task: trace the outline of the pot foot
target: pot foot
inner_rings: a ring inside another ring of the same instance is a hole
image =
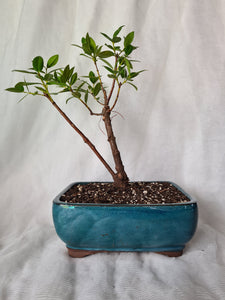
[[[183,252],[183,250],[178,250],[180,251],[167,251],[157,252],[155,253],[170,257],[177,257],[182,256]]]
[[[67,246],[69,256],[73,257],[74,258],[82,258],[93,254],[105,252],[106,251],[99,251],[83,250],[68,248]]]
[[[108,252],[110,251],[98,251],[86,250],[74,249],[67,247],[69,256],[73,257],[74,258],[81,258],[94,254],[99,253]],[[179,250],[181,251],[167,251],[155,252],[155,253],[163,255],[170,257],[178,257],[182,255],[183,254],[183,250]]]

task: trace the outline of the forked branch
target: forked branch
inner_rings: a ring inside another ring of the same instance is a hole
[[[130,59],[130,55],[137,47],[133,46],[134,32],[128,33],[123,39],[118,35],[124,26],[120,26],[111,37],[104,33],[101,34],[108,40],[104,45],[97,45],[87,32],[86,37],[82,37],[82,45],[73,45],[83,50],[81,55],[91,60],[94,64],[97,74],[90,70],[88,75],[84,76],[79,76],[74,67],[67,65],[63,68],[51,68],[57,64],[59,57],[57,54],[50,57],[45,65],[44,60],[41,56],[36,56],[32,62],[32,68],[25,70],[16,70],[14,71],[25,73],[34,77],[32,82],[23,81],[18,83],[13,87],[7,89],[8,91],[28,95],[41,95],[47,98],[67,122],[82,138],[103,164],[111,175],[116,185],[123,188],[128,182],[128,177],[125,171],[113,130],[111,118],[111,114],[115,107],[118,101],[122,84],[129,83],[136,89],[138,88],[133,84],[133,79],[143,71],[133,72],[133,66],[134,60]],[[53,100],[52,95],[57,94],[66,93],[68,92],[72,93],[72,97],[67,98],[66,103],[72,98],[79,101],[84,105],[91,115],[102,116],[105,126],[107,135],[107,139],[110,145],[112,155],[115,165],[115,172],[98,151],[93,143],[87,137],[70,119]],[[103,82],[97,62],[100,60],[105,64],[104,67],[108,72],[107,76],[112,79],[111,87],[108,93]],[[101,105],[101,112],[97,113],[93,111],[89,104],[88,99],[91,94],[99,105]],[[114,56],[114,67],[107,59]],[[55,86],[59,90],[50,91],[50,86]],[[118,86],[117,92],[115,93],[116,82]],[[85,81],[79,78],[89,78]],[[114,101],[111,99],[116,93]],[[103,50],[105,46],[108,50]],[[31,87],[35,90],[30,90]]]
[[[100,160],[109,172],[113,178],[114,179],[116,175],[115,173],[102,156],[98,151],[95,146],[86,136],[70,119],[61,109],[52,98],[49,94],[44,94],[44,95],[52,104],[72,128],[81,136],[83,140],[91,149]]]

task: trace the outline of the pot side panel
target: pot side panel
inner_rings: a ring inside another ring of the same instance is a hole
[[[60,238],[66,243],[68,247],[76,249],[116,251],[169,251],[182,250],[184,246],[193,236],[197,225],[197,203],[181,205],[163,206],[87,206],[65,205],[53,203],[53,218],[56,231]]]

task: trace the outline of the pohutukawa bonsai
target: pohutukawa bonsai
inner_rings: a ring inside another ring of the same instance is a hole
[[[133,45],[134,35],[133,30],[122,39],[119,35],[124,26],[120,26],[111,37],[104,33],[101,33],[107,42],[103,45],[97,45],[93,38],[87,33],[81,40],[81,45],[72,44],[81,49],[81,55],[93,62],[94,71],[90,70],[89,75],[81,76],[74,67],[67,66],[63,68],[53,68],[58,62],[59,56],[55,55],[49,58],[46,64],[44,64],[44,59],[40,56],[35,57],[32,62],[32,67],[27,70],[13,70],[28,74],[36,79],[33,81],[25,81],[18,82],[14,87],[6,89],[7,91],[24,94],[21,100],[29,95],[38,96],[44,96],[58,111],[70,125],[82,138],[100,160],[111,175],[116,186],[121,187],[126,186],[129,180],[125,170],[117,144],[112,125],[111,115],[118,101],[121,89],[125,84],[129,84],[137,90],[137,88],[133,83],[134,78],[145,70],[133,71],[133,65],[136,61],[131,58],[131,55],[137,47]],[[96,116],[101,117],[104,122],[108,141],[110,145],[113,158],[115,165],[115,170],[110,166],[96,148],[94,144],[61,109],[54,100],[53,96],[66,92],[69,96],[65,103],[72,99],[79,101],[89,112],[91,116]],[[109,89],[103,81],[103,70],[107,72],[107,76],[111,79],[111,85]],[[92,111],[92,101],[98,102],[99,107],[99,112]],[[56,86],[59,91],[52,91],[52,86]]]
[[[137,89],[132,80],[145,70],[133,71],[133,65],[136,61],[131,58],[131,54],[137,47],[133,45],[134,35],[133,30],[122,39],[119,35],[124,26],[120,26],[114,33],[112,37],[102,33],[107,42],[103,45],[97,45],[94,40],[88,33],[81,39],[81,45],[73,45],[81,49],[81,55],[93,62],[94,70],[90,70],[87,76],[80,76],[75,68],[68,65],[63,68],[52,68],[58,63],[58,55],[51,56],[45,65],[42,56],[35,57],[32,62],[32,68],[25,70],[15,70],[32,76],[36,80],[19,82],[7,91],[24,94],[21,100],[28,95],[45,97],[57,110],[70,125],[82,138],[100,160],[111,175],[114,183],[78,183],[70,185],[53,200],[53,219],[56,231],[59,236],[66,244],[70,256],[81,257],[100,251],[153,251],[172,256],[181,256],[184,247],[194,234],[197,223],[197,204],[177,186],[170,182],[134,182],[130,183],[123,164],[112,127],[112,115],[118,102],[121,89],[126,83]],[[54,100],[54,96],[63,93],[69,94],[66,103],[72,99],[80,102],[92,116],[100,117],[104,123],[108,141],[110,145],[115,167],[114,169],[110,166],[89,139],[61,109]],[[102,77],[107,74],[111,81],[108,88],[104,82]],[[98,111],[94,111],[92,103],[99,107]],[[162,205],[156,206],[150,204],[165,204],[169,204],[166,208]],[[169,205],[176,202],[182,205]],[[93,206],[88,203],[97,204]]]

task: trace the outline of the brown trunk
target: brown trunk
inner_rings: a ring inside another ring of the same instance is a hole
[[[81,136],[84,141],[91,149],[100,160],[109,172],[113,178],[114,181],[116,181],[117,177],[117,175],[111,168],[102,156],[97,150],[94,144],[84,135],[82,131],[79,130],[79,129],[69,118],[61,109],[53,100],[50,95],[46,94],[45,95],[45,96],[52,104],[58,111],[63,117],[77,133]]]
[[[116,143],[116,139],[113,132],[110,115],[111,114],[111,110],[109,106],[109,102],[113,92],[115,84],[115,80],[113,80],[113,82],[111,90],[108,98],[102,82],[98,67],[95,59],[94,62],[96,68],[104,98],[104,107],[102,113],[103,117],[103,121],[104,121],[108,139],[108,141],[110,144],[111,149],[113,157],[115,164],[116,173],[113,175],[113,179],[116,186],[120,188],[124,187],[128,184],[129,180],[129,179],[124,169],[124,168],[118,148]],[[114,106],[117,101],[121,84],[120,84],[116,99],[114,104]],[[117,58],[116,57],[115,68],[116,69],[117,62]]]
[[[111,120],[110,115],[111,114],[110,107],[106,105],[103,110],[103,121],[104,121],[108,139],[108,141],[110,145],[113,157],[115,164],[116,173],[113,178],[115,183],[118,187],[122,187],[126,186],[129,181],[129,179],[125,171],[121,158],[120,153],[117,146],[116,139],[113,132]]]

